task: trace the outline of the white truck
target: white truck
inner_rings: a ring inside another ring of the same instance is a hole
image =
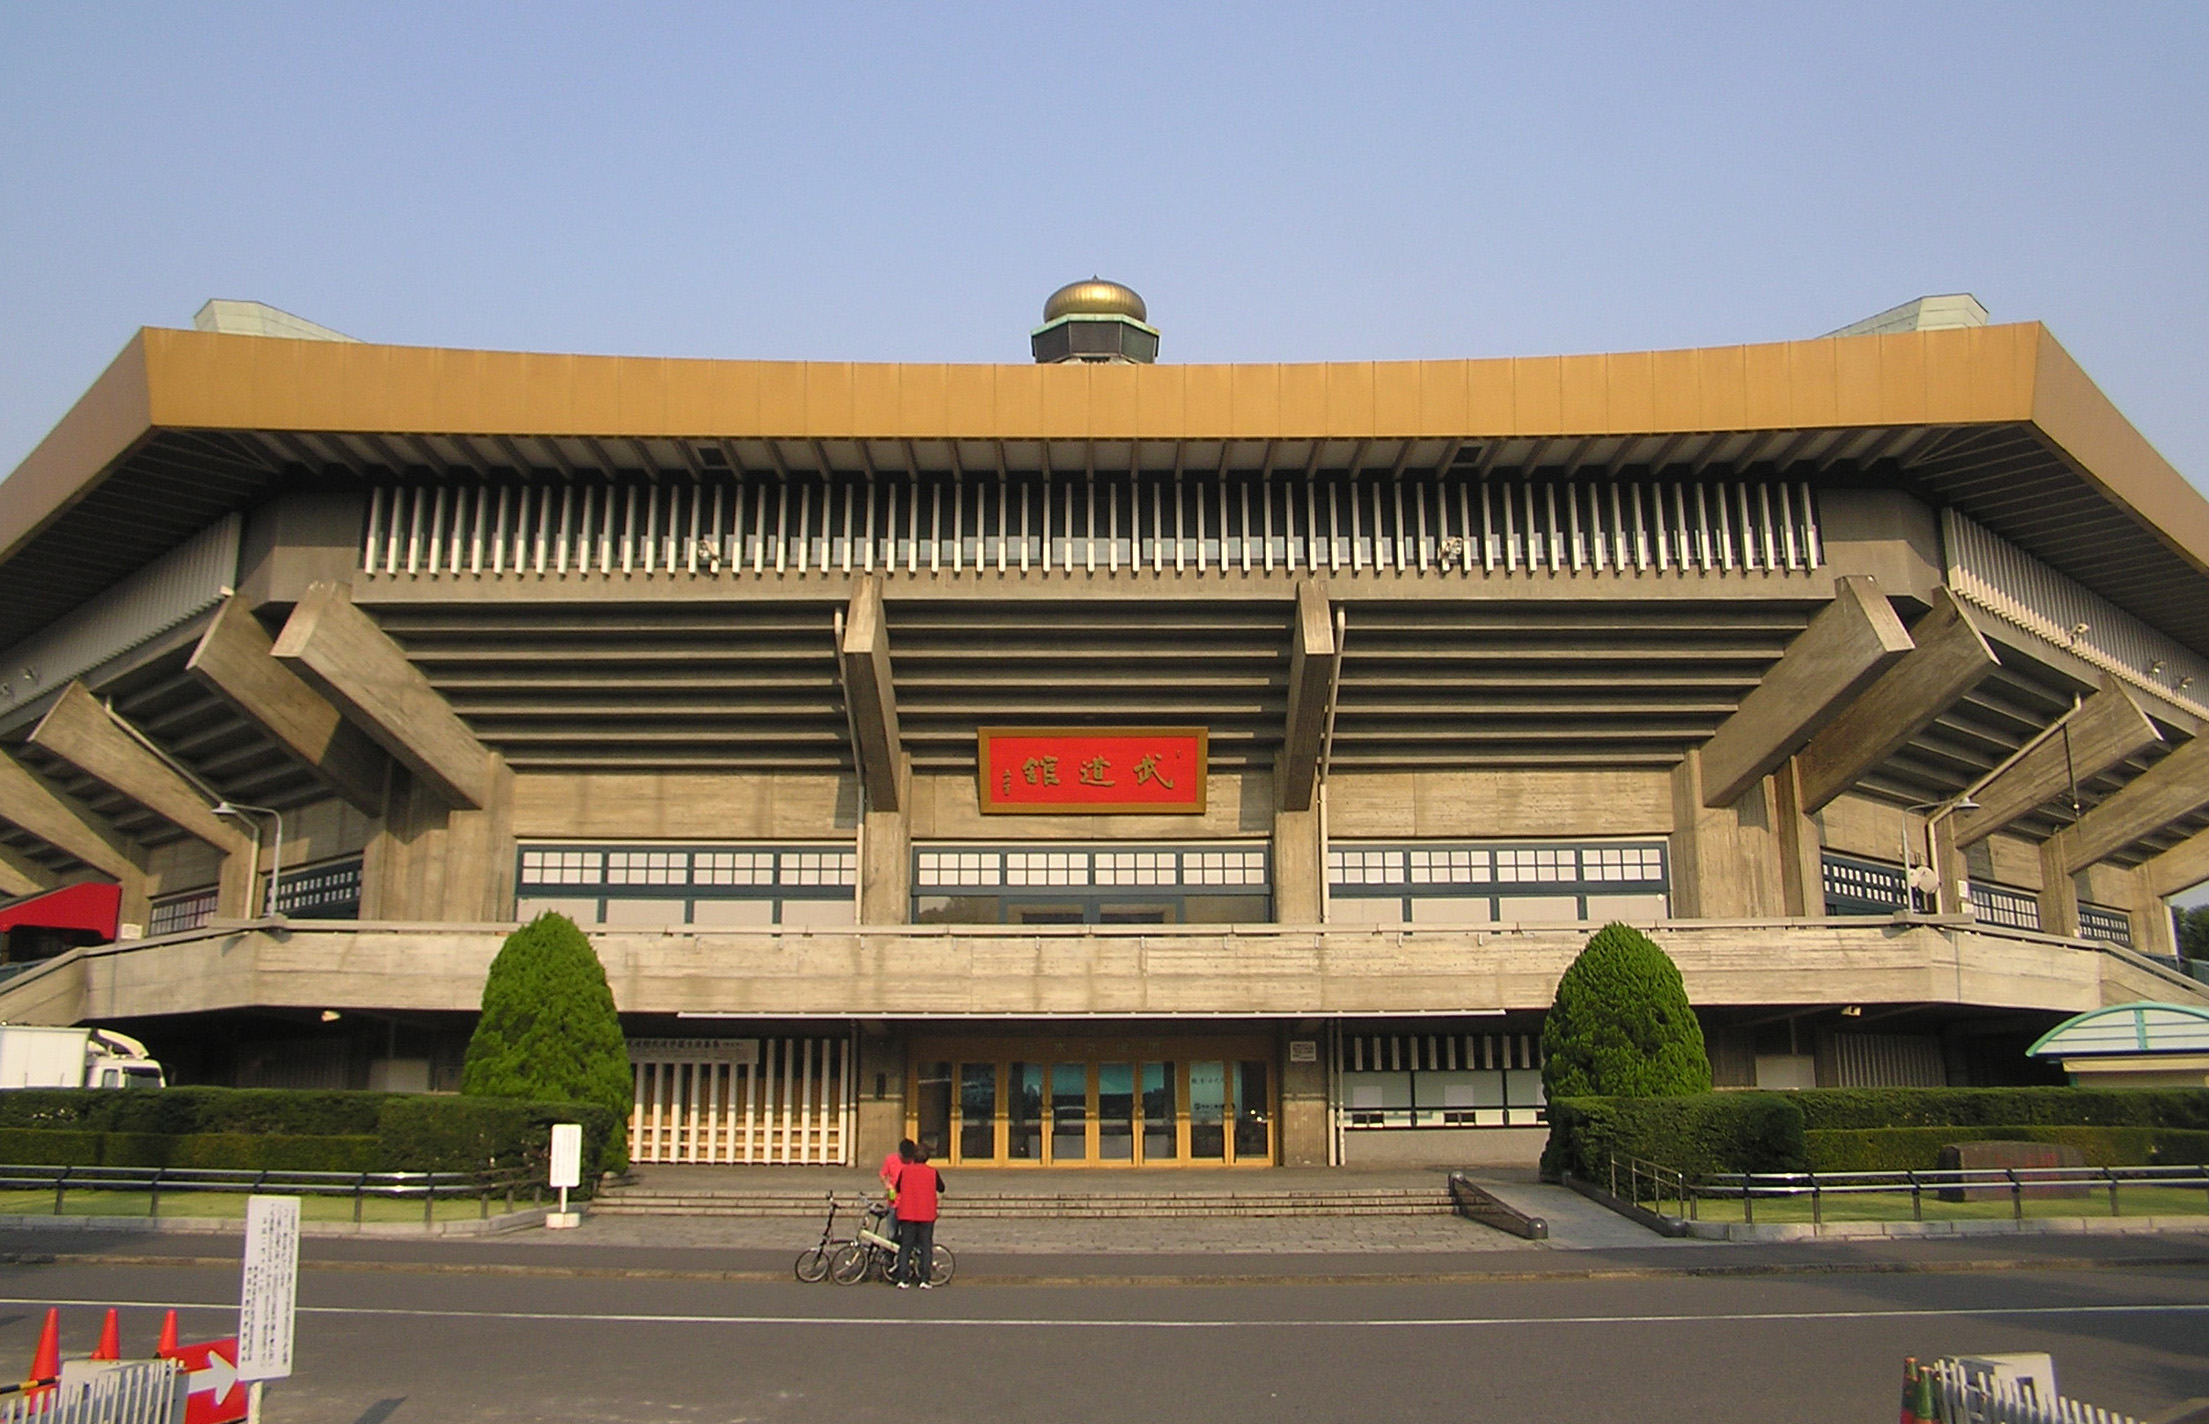
[[[30,1087],[95,1088],[158,1088],[166,1085],[162,1066],[151,1058],[143,1044],[126,1035],[106,1029],[0,1024],[0,1090]]]

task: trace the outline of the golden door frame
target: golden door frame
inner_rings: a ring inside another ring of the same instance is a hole
[[[913,1039],[908,1050],[904,1136],[919,1140],[921,1072],[924,1064],[950,1064],[951,1085],[946,1152],[935,1160],[946,1166],[1027,1170],[1044,1168],[1248,1170],[1276,1165],[1280,1148],[1281,1074],[1278,1045],[1273,1035],[1057,1036],[932,1035]],[[1143,1156],[1142,1084],[1136,1081],[1131,1156],[1124,1160],[1100,1160],[1099,1064],[1126,1063],[1137,1068],[1156,1061],[1173,1064],[1175,1158],[1151,1162]],[[1050,1068],[1075,1062],[1085,1066],[1085,1156],[1078,1161],[1059,1161],[1052,1154]],[[1192,1062],[1222,1062],[1227,1072],[1221,1157],[1192,1159],[1189,1074]],[[1041,1150],[1035,1159],[1010,1158],[1010,1063],[1037,1063],[1045,1068],[1045,1096],[1040,1122]],[[990,1063],[995,1069],[992,1158],[966,1158],[961,1151],[962,1126],[959,1090],[963,1065]],[[1239,1156],[1234,1146],[1240,1102],[1235,1064],[1260,1061],[1267,1067],[1267,1100],[1263,1108],[1268,1144],[1262,1156]]]

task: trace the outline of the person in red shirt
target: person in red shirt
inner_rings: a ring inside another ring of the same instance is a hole
[[[919,1149],[913,1139],[907,1138],[900,1141],[896,1149],[884,1158],[878,1173],[886,1201],[894,1205],[897,1195],[898,1177],[904,1166],[913,1160]],[[903,1227],[893,1214],[889,1224],[891,1238],[902,1243]]]
[[[933,1233],[938,1214],[938,1200],[945,1190],[941,1174],[928,1163],[926,1153],[916,1147],[910,1159],[901,1168],[896,1186],[895,1210],[898,1221],[900,1249],[892,1274],[901,1290],[917,1282],[923,1290],[933,1288],[929,1277],[932,1263]]]

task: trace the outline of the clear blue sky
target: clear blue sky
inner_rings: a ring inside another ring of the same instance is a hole
[[[2044,319],[2142,430],[2195,482],[2209,485],[2208,9],[2180,6],[1899,5],[1687,7],[884,6],[58,5],[0,3],[0,471],[12,469],[140,325],[184,325],[207,296],[260,298],[365,339],[398,343],[730,357],[1018,361],[1048,291],[1093,270],[1138,287],[1175,361],[1403,358],[1637,349],[1811,336],[1915,295],[1968,289],[2003,319]]]

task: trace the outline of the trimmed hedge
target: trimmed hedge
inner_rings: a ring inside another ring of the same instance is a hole
[[[159,1090],[29,1089],[0,1092],[0,1162],[28,1165],[159,1166],[286,1170],[377,1171],[545,1171],[552,1123],[574,1121],[584,1125],[583,1177],[586,1196],[619,1140],[623,1119],[600,1106],[458,1096],[191,1087]]]
[[[383,1093],[204,1087],[173,1087],[155,1091],[102,1089],[21,1089],[0,1091],[0,1128],[40,1128],[179,1135],[213,1133],[274,1134],[305,1136],[375,1135],[384,1102],[397,1095]]]
[[[21,1165],[205,1168],[209,1169],[354,1172],[382,1170],[378,1139],[374,1135],[316,1136],[235,1133],[170,1135],[12,1128],[0,1129],[0,1161]]]
[[[2209,1161],[2209,1089],[2101,1089],[2046,1087],[1958,1089],[1817,1089],[1783,1093],[1729,1092],[1670,1098],[1566,1098],[1550,1103],[1551,1136],[1542,1160],[1545,1176],[1568,1172],[1593,1181],[1610,1155],[1633,1156],[1686,1172],[1855,1171],[1932,1169],[1945,1143],[1972,1140],[2032,1140],[2076,1144],[2092,1166]]]
[[[1657,1098],[1567,1098],[1549,1103],[1550,1137],[1542,1159],[1543,1174],[1553,1180],[1565,1173],[1591,1181],[1607,1175],[1609,1156],[1633,1156],[1693,1175],[1735,1171],[1774,1172],[1805,1170],[1807,1157],[1802,1114],[1786,1094],[1771,1092],[1731,1092]]]
[[[1963,1141],[2008,1140],[2056,1143],[2078,1147],[2087,1165],[2096,1167],[2209,1163],[2209,1131],[2145,1127],[2010,1125],[1987,1127],[1913,1127],[1813,1130],[1806,1133],[1810,1170],[1826,1172],[1933,1170],[1944,1145]]]
[[[2209,1131],[2209,1089],[2123,1089],[2055,1087],[2017,1087],[2013,1088],[1952,1088],[1810,1089],[1789,1095],[1799,1103],[1808,1130],[2046,1125],[2057,1126],[2151,1127]]]

